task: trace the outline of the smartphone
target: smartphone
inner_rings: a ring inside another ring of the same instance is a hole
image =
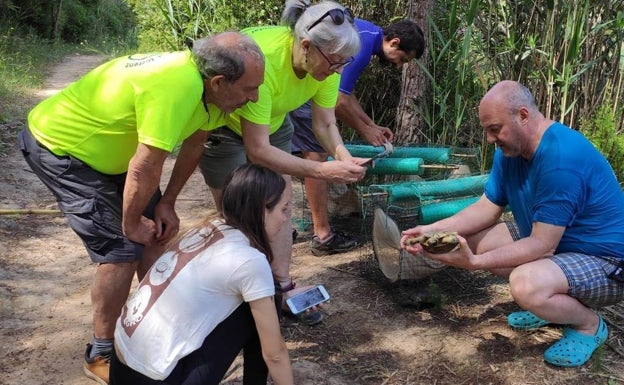
[[[312,307],[325,302],[329,300],[330,296],[326,289],[325,289],[323,285],[318,285],[298,294],[286,299],[286,303],[293,314],[297,315]]]
[[[382,152],[375,154],[374,156],[359,164],[361,166],[366,166],[371,165],[374,160],[384,157],[388,155],[387,153],[382,151]]]

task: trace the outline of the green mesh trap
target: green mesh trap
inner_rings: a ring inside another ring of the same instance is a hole
[[[382,158],[374,161],[374,167],[369,167],[367,170],[367,175],[388,175],[392,174],[407,175],[421,175],[423,172],[422,166],[424,163],[422,158]]]
[[[406,146],[404,147],[395,147],[393,152],[389,154],[389,158],[421,158],[424,162],[433,163],[439,163],[443,164],[450,161],[452,154],[452,149],[449,147],[426,147]],[[380,146],[376,146],[356,144],[345,144],[345,146],[354,157],[361,157],[366,158],[371,157],[379,153],[384,151],[384,147]]]
[[[370,168],[362,181],[351,185],[329,184],[329,197],[328,206],[331,226],[336,229],[360,236],[363,241],[371,240],[375,208],[380,208],[403,229],[431,222],[452,215],[477,199],[482,194],[488,175],[481,170],[481,151],[476,148],[467,148],[413,145],[402,147],[395,147],[390,156],[376,160],[374,168]],[[299,195],[295,192],[294,198],[301,201],[295,203],[293,214],[293,225],[300,233],[311,230],[312,224],[308,203],[304,191]],[[383,151],[382,145],[378,147],[357,143],[344,144],[354,157],[368,158]],[[295,184],[302,188],[302,180],[295,178]]]

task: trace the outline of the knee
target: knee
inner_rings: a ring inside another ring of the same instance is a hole
[[[510,273],[509,277],[509,281],[511,294],[515,302],[520,306],[524,308],[528,308],[530,307],[540,300],[540,295],[535,279],[535,274],[532,274],[530,269],[523,268],[523,266],[519,266]]]

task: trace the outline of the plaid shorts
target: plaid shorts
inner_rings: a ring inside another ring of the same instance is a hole
[[[619,268],[617,258],[601,257],[578,253],[569,252],[557,254],[550,258],[554,262],[561,268],[567,278],[569,287],[568,294],[581,302],[586,306],[595,308],[612,305],[624,300],[624,283],[607,277]]]
[[[612,305],[624,300],[624,283],[608,276],[616,271],[621,260],[611,257],[594,256],[585,254],[569,252],[555,255],[549,258],[559,266],[567,278],[569,287],[568,291],[568,295],[577,299],[586,306],[595,308]],[[514,241],[518,240],[521,238],[517,224],[513,221],[507,221],[505,222]]]
[[[514,242],[515,241],[519,240],[521,238],[520,234],[519,229],[516,222],[514,221],[504,221],[505,225],[506,224],[512,238]]]

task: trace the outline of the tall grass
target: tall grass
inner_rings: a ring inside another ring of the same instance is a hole
[[[435,2],[426,19],[429,61],[420,61],[421,69],[429,83],[430,93],[420,102],[423,111],[418,111],[426,123],[420,135],[427,143],[479,148],[483,154],[490,152],[478,123],[477,106],[484,93],[495,83],[504,79],[519,80],[532,90],[541,109],[547,116],[576,128],[596,114],[607,90],[613,90],[610,100],[612,111],[616,111],[623,98],[624,56],[624,0],[582,0],[578,2],[555,0],[545,2],[534,0],[449,0]],[[263,0],[252,3],[235,0],[128,0],[133,6],[142,29],[141,45],[144,49],[146,41],[156,42],[160,48],[180,48],[185,38],[261,24],[277,24],[284,4],[283,0]],[[361,76],[355,91],[364,109],[379,124],[401,131],[415,129],[400,126],[395,113],[401,93],[401,74],[395,70],[372,65]],[[342,4],[351,8],[357,16],[383,26],[397,19],[408,17],[408,4],[401,0],[343,0]],[[615,115],[615,132],[619,135],[624,127],[621,115]]]
[[[585,118],[581,118],[581,132],[588,137],[599,151],[605,155],[609,160],[619,181],[624,181],[624,136],[618,133],[617,122],[621,120],[624,111],[624,107],[613,105],[615,97],[611,91],[607,91],[601,103],[592,116]]]
[[[490,151],[484,143],[476,111],[480,99],[490,86],[503,79],[517,80],[529,87],[535,95],[537,103],[546,116],[578,129],[592,119],[600,109],[604,120],[604,114],[613,113],[614,135],[619,135],[624,127],[621,114],[616,114],[622,98],[624,69],[624,0],[586,0],[575,2],[556,0],[545,2],[530,0],[513,1],[505,0],[470,1],[454,0],[443,5],[439,3],[430,15],[429,47],[431,61],[422,65],[432,84],[432,93],[428,102],[428,109],[424,115],[428,127],[427,139],[433,142],[469,147],[482,147],[482,154]],[[606,92],[611,92],[611,97],[605,102]],[[604,103],[610,104],[611,108],[606,111]]]
[[[69,52],[75,51],[73,47],[60,43],[52,43],[33,35],[20,36],[15,34],[15,28],[5,26],[0,32],[0,124],[24,117],[27,110],[32,107],[27,92],[42,85],[45,80],[47,63],[57,61]]]
[[[140,50],[144,51],[148,50],[179,49],[183,48],[186,41],[229,30],[238,30],[248,27],[261,24],[276,25],[279,21],[284,2],[280,0],[262,0],[252,3],[241,1],[211,0],[127,0],[134,10],[137,16],[138,25],[140,26],[139,41]]]
[[[447,8],[440,5],[428,19],[429,31],[427,38],[429,46],[430,63],[417,62],[420,68],[426,75],[432,86],[432,93],[429,108],[424,110],[423,116],[425,123],[430,129],[424,133],[425,142],[447,145],[461,145],[474,143],[480,139],[482,135],[474,135],[474,132],[464,130],[465,121],[470,120],[479,97],[483,93],[485,82],[477,75],[479,56],[474,54],[473,47],[476,14],[480,0],[472,0],[468,2],[454,2]]]

